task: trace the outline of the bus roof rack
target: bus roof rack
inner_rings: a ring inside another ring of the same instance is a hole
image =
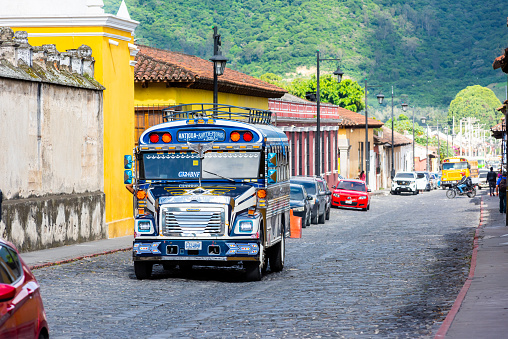
[[[271,120],[272,112],[268,110],[220,104],[206,103],[191,103],[172,106],[163,109],[163,119],[165,122],[181,120],[209,118],[231,120],[245,122],[253,124],[264,124],[271,125]]]

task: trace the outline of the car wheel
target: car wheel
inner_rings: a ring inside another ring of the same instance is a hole
[[[311,217],[311,223],[314,224],[318,224],[318,219],[319,209],[319,205],[315,216]]]
[[[271,256],[270,254],[269,260],[271,271],[275,272],[279,272],[283,270],[285,257],[285,239],[284,235],[282,235],[282,239],[279,243],[275,245],[271,251]]]
[[[367,210],[370,210],[370,202],[367,207]]]
[[[328,220],[330,219],[330,211],[331,207],[329,207],[326,212],[326,214],[325,219]]]
[[[325,222],[326,210],[325,210],[322,215],[319,216],[318,221],[319,224],[324,224]]]
[[[311,211],[309,210],[307,214],[306,221],[305,220],[306,226],[310,226],[311,224]]]
[[[136,277],[138,280],[149,279],[151,276],[153,265],[154,264],[150,262],[136,261],[134,263],[134,269]]]

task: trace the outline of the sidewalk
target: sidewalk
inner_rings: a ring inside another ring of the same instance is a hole
[[[499,197],[489,197],[488,191],[482,190],[482,209],[480,224],[476,232],[474,253],[472,257],[470,274],[456,301],[437,334],[435,338],[458,338],[462,339],[473,338],[508,338],[508,228],[505,221],[506,215],[499,212]]]
[[[133,242],[133,235],[122,237],[95,241],[77,244],[54,248],[30,252],[21,253],[21,256],[27,265],[32,269],[79,260],[88,257],[92,257],[109,253],[131,249]]]

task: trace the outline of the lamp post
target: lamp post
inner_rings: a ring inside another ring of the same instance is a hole
[[[369,157],[370,157],[369,153],[370,151],[368,139],[368,107],[367,98],[368,88],[380,87],[382,86],[374,86],[372,85],[368,86],[367,83],[367,78],[365,78],[365,134],[365,145],[364,149],[365,157],[365,163],[366,183],[367,187],[369,183],[369,167],[370,163]],[[381,104],[382,104],[384,99],[384,95],[380,93],[376,96],[380,105]]]
[[[331,60],[340,61],[341,59],[332,58],[322,59],[320,58],[320,54],[319,50],[316,51],[317,55],[316,57],[317,63],[317,73],[316,96],[316,108],[317,112],[316,116],[317,118],[317,122],[316,126],[317,128],[315,140],[315,147],[316,151],[315,160],[315,171],[316,171],[315,175],[319,176],[320,174],[321,163],[320,158],[320,97],[320,61],[324,61]],[[332,73],[337,76],[338,83],[340,83],[342,79],[343,73],[338,66],[336,71]]]
[[[415,171],[415,129],[414,125],[415,121],[415,112],[414,108],[415,106],[413,104],[412,108],[413,108],[412,127],[412,155],[413,159],[412,164],[412,170]],[[401,105],[404,112],[406,112],[409,105],[403,102]]]
[[[428,146],[428,125],[426,123],[426,117],[422,117],[421,120],[422,123],[426,125],[426,171],[429,171],[429,163]]]
[[[213,26],[214,34],[213,36],[214,40],[214,54],[209,60],[213,62],[213,84],[214,88],[213,90],[213,94],[214,114],[216,109],[218,101],[218,76],[223,75],[228,59],[223,56],[219,48],[221,45],[221,36],[217,32],[217,26]]]
[[[447,145],[446,148],[446,153],[445,157],[448,157],[449,155],[448,140],[448,128],[449,130],[448,126],[445,126],[444,131],[445,129]]]

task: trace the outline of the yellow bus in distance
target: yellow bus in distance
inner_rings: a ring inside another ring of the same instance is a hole
[[[480,182],[479,181],[478,160],[470,160],[465,157],[452,157],[443,159],[442,164],[442,169],[441,186],[447,188],[459,182],[464,174],[465,175],[471,177],[472,183],[476,185]]]

